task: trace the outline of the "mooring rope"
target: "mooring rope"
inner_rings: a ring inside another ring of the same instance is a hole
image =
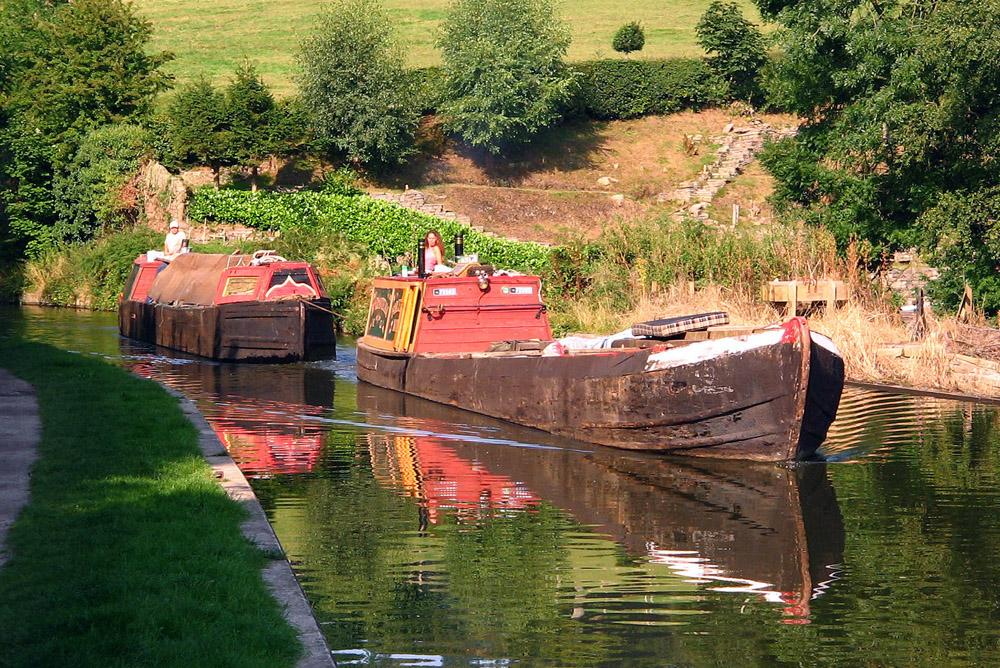
[[[295,295],[295,299],[306,305],[321,311],[326,312],[334,316],[343,320],[345,319],[343,315],[314,303],[308,300],[303,296],[299,295]]]

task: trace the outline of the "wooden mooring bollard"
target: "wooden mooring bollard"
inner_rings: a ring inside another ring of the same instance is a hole
[[[777,307],[783,307],[786,317],[791,317],[798,314],[801,306],[810,309],[819,304],[824,304],[827,310],[831,311],[846,303],[848,299],[847,285],[842,281],[834,280],[800,281],[796,280],[786,281],[774,280],[764,285],[762,291],[762,299]]]

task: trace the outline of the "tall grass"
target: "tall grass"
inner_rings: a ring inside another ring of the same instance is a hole
[[[37,258],[29,260],[24,264],[24,289],[38,296],[41,302],[48,305],[79,307],[97,310],[113,310],[126,281],[135,257],[147,250],[161,248],[163,241],[163,235],[145,227],[108,235],[90,243],[65,246],[51,250]]]
[[[834,239],[825,231],[813,228],[780,225],[723,231],[698,221],[676,221],[664,216],[608,228],[594,243],[564,245],[556,250],[548,293],[554,307],[556,323],[560,329],[604,331],[621,323],[621,318],[606,317],[630,312],[642,305],[650,311],[653,304],[664,304],[677,300],[679,285],[690,291],[712,288],[721,291],[715,296],[732,303],[756,303],[762,284],[776,278],[812,279],[842,275],[846,272],[845,263],[837,257]]]

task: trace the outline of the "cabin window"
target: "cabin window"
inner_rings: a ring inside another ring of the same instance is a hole
[[[258,276],[231,276],[226,279],[222,295],[223,297],[240,296],[248,296],[256,294],[258,280]]]
[[[390,342],[394,340],[399,323],[400,309],[402,305],[403,288],[376,287],[373,293],[373,297],[366,335]]]
[[[306,285],[311,287],[311,282],[306,268],[297,268],[299,269],[281,270],[276,270],[273,274],[268,288],[276,287],[280,285],[290,278],[293,282]]]

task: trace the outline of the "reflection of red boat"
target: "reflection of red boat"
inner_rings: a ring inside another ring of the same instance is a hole
[[[193,386],[203,393],[199,408],[242,471],[249,476],[305,473],[314,469],[323,451],[326,430],[320,425],[302,424],[301,415],[324,415],[333,404],[334,379],[324,370],[301,365],[270,366],[218,364],[214,365],[194,364],[170,365],[162,371],[147,361],[133,365],[132,371],[140,375],[154,378],[180,391]]]
[[[431,437],[382,436],[368,435],[370,451],[376,476],[384,482],[400,486],[426,508],[429,522],[433,525],[440,520],[440,510],[451,510],[459,517],[477,517],[506,509],[523,509],[536,504],[538,500],[525,485],[504,476],[491,473],[486,467],[462,457],[452,448]]]
[[[136,259],[119,308],[119,329],[123,336],[209,358],[227,360],[290,361],[331,355],[334,351],[335,335],[330,303],[314,269],[306,263],[286,261],[273,255],[253,256],[188,253],[177,256],[169,264],[161,260],[147,261],[144,255]]]
[[[323,447],[323,433],[318,430],[306,430],[299,435],[289,434],[267,427],[263,420],[252,428],[241,426],[234,420],[215,417],[208,421],[238,466],[246,474],[255,476],[307,473],[315,467]]]

